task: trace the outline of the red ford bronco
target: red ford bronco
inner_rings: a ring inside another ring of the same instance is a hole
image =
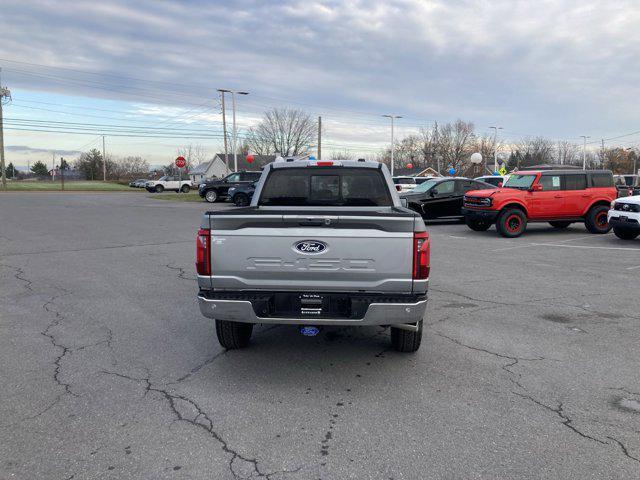
[[[583,222],[590,233],[607,233],[610,229],[607,216],[611,201],[616,198],[617,192],[613,182],[612,172],[605,170],[545,170],[543,171],[522,171],[511,175],[501,189],[470,191],[464,196],[462,212],[467,225],[474,231],[486,231],[494,222],[498,232],[505,237],[517,237],[524,233],[528,222],[549,222],[553,228],[566,228],[573,222]]]

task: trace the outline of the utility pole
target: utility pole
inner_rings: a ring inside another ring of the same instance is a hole
[[[226,89],[219,89],[218,91],[231,93],[232,97],[232,145],[234,160],[234,172],[238,170],[237,159],[237,136],[236,113],[236,94],[241,95],[247,95],[250,93],[243,91],[238,91]]]
[[[605,158],[605,152],[604,139],[601,139],[601,158],[602,168],[604,168]]]
[[[490,129],[494,129],[494,171],[495,173],[498,169],[497,158],[497,132],[499,129],[503,129],[503,127],[499,126],[491,126]]]
[[[61,186],[61,190],[64,191],[64,162],[65,162],[63,157],[61,157],[60,162],[60,170]]]
[[[586,140],[591,137],[583,135],[582,135],[580,137],[584,138],[583,139],[583,170],[586,170]]]
[[[390,173],[392,177],[394,174],[394,146],[395,148],[394,141],[394,119],[398,119],[403,118],[402,116],[389,114],[386,114],[381,117],[390,118],[391,122],[391,152]]]
[[[321,155],[321,143],[322,123],[322,119],[320,115],[318,118],[318,130],[317,151],[317,160],[321,160],[322,156]]]
[[[103,168],[103,181],[106,182],[106,163],[105,144],[105,137],[106,136],[102,135],[102,148]]]
[[[2,188],[6,190],[6,175],[5,162],[4,149],[3,126],[3,114],[2,107],[3,99],[6,98],[11,99],[11,95],[9,90],[2,85],[0,76],[0,174],[1,178]],[[1,74],[1,67],[0,72]]]
[[[52,152],[52,181],[55,182],[55,172],[56,168],[55,163],[55,152]]]
[[[226,121],[225,98],[225,93],[229,90],[219,89],[217,91],[220,93],[221,97],[222,114],[223,120],[223,130],[224,142],[225,164],[228,174],[229,170],[228,153],[227,134]]]

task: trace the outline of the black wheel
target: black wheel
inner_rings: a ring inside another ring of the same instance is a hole
[[[585,220],[585,226],[590,233],[599,234],[606,234],[612,229],[608,222],[607,215],[610,208],[604,205],[598,205],[591,208],[587,213]]]
[[[466,217],[465,216],[464,221],[469,228],[475,231],[485,231],[489,229],[491,225],[491,223],[487,221],[472,219]]]
[[[216,333],[220,344],[226,349],[237,349],[246,347],[249,343],[252,334],[253,324],[249,323],[235,322],[231,321],[215,320],[216,324]]]
[[[244,207],[249,205],[249,199],[247,195],[243,193],[237,193],[233,198],[233,202],[236,206],[240,207]]]
[[[614,234],[619,238],[625,240],[632,240],[636,238],[640,235],[640,231],[636,230],[629,229],[617,227],[613,227]]]
[[[190,191],[190,187],[187,185],[183,185],[180,190],[183,193],[188,193]]]
[[[570,226],[572,222],[568,221],[550,221],[549,224],[553,227],[557,229],[564,229]]]
[[[205,200],[210,203],[215,203],[218,199],[218,194],[216,190],[208,190],[205,194]]]
[[[390,329],[391,342],[394,349],[400,352],[414,352],[418,350],[421,344],[422,334],[422,327],[423,323],[422,320],[418,324],[418,331],[416,332],[395,328],[392,326]]]
[[[161,185],[156,185],[154,191],[157,193],[162,193],[164,191],[164,187]]]
[[[514,238],[520,236],[526,229],[527,220],[523,211],[515,208],[510,208],[501,212],[496,222],[496,227],[500,235],[509,238]]]

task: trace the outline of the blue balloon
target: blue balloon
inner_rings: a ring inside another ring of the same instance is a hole
[[[498,176],[500,175],[498,171],[494,171],[493,174],[494,176]]]
[[[314,161],[317,159],[313,156],[310,156],[309,159],[310,161]]]
[[[448,171],[448,172],[450,175],[454,175],[456,171],[455,170],[454,168],[450,168]]]

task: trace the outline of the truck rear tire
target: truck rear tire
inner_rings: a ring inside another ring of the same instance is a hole
[[[465,216],[464,221],[469,228],[475,231],[484,231],[488,230],[491,226],[491,222],[473,219],[470,219],[466,217]]]
[[[216,333],[220,344],[226,349],[238,349],[246,347],[249,343],[252,334],[253,324],[249,323],[235,322],[231,321],[215,320],[216,326]]]
[[[423,320],[417,323],[419,328],[417,332],[414,332],[402,329],[395,328],[391,326],[390,333],[392,346],[396,351],[401,352],[408,353],[417,351],[421,345]]]
[[[613,230],[615,235],[619,238],[625,240],[632,240],[636,238],[640,235],[640,231],[636,230],[629,229],[617,227],[614,227]]]
[[[573,222],[567,221],[550,221],[549,224],[553,227],[557,229],[563,229],[568,228],[571,224]]]
[[[504,237],[511,238],[519,237],[526,230],[527,220],[523,211],[516,208],[508,208],[500,213],[496,222],[496,228],[500,235]]]
[[[587,213],[585,220],[585,226],[590,233],[599,234],[606,234],[612,229],[608,222],[607,215],[610,207],[603,205],[598,205],[591,208]]]

